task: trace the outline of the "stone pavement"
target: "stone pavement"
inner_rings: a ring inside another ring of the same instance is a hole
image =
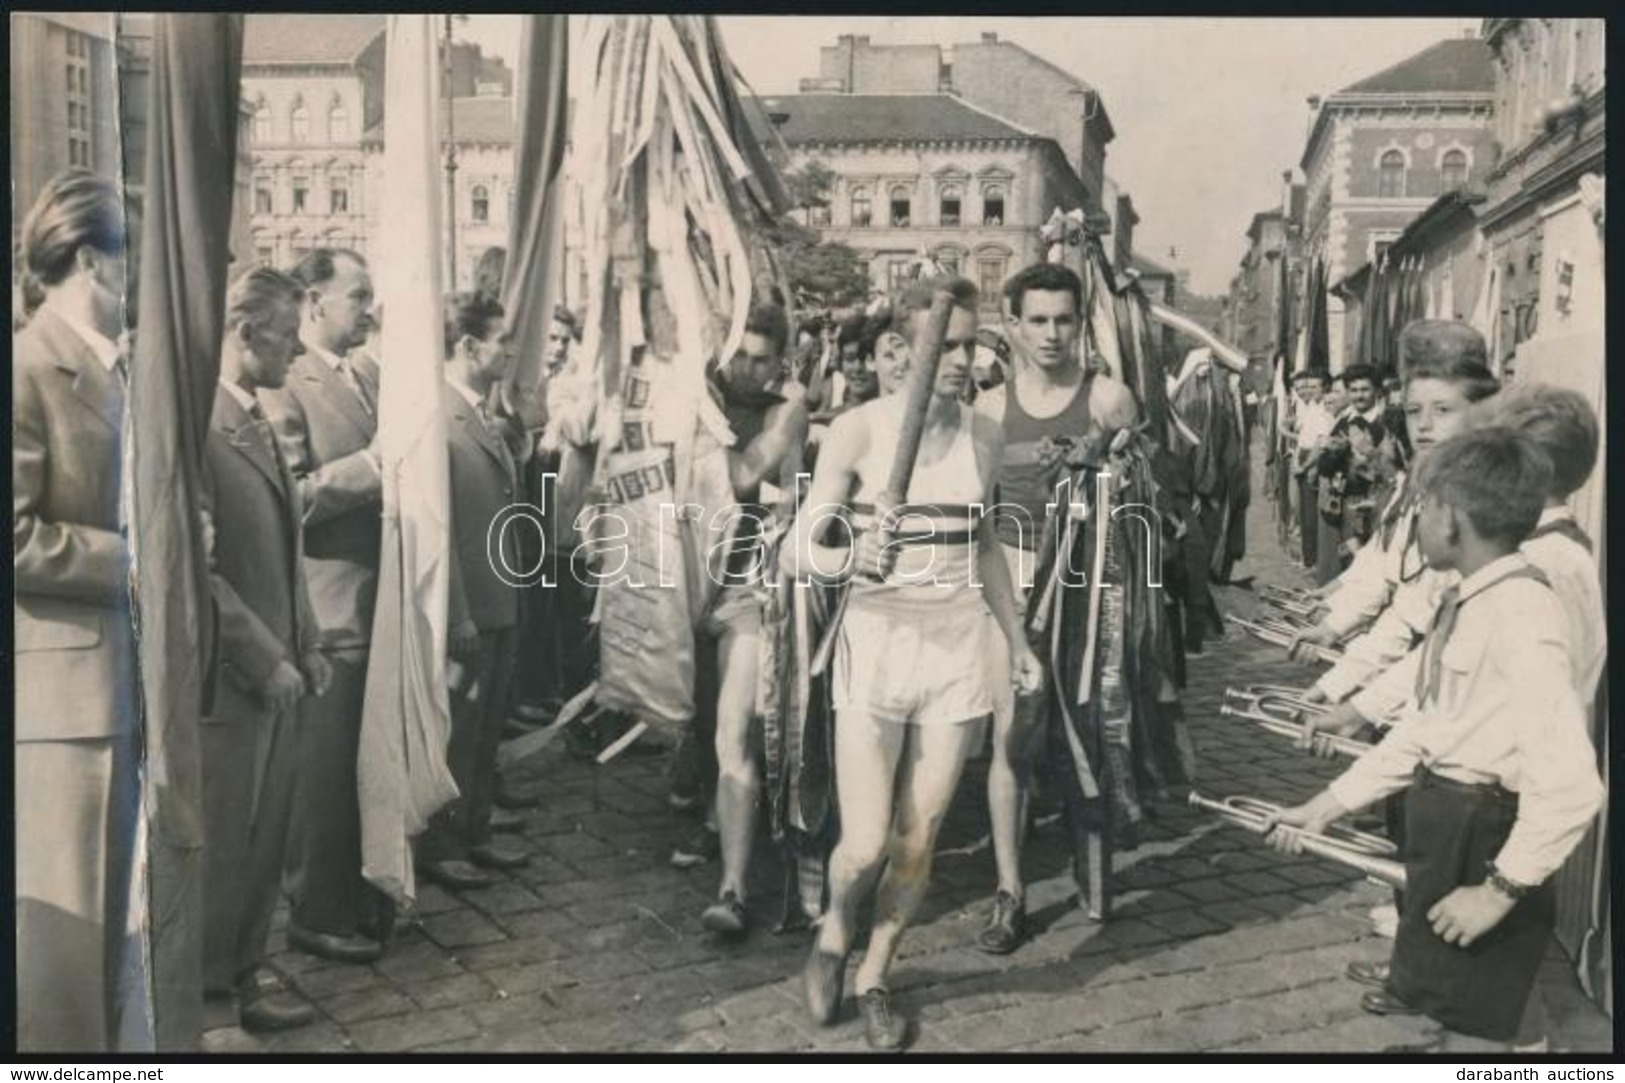
[[[526,762],[515,778],[546,787],[546,807],[529,813],[524,838],[535,854],[532,864],[493,888],[459,896],[425,885],[418,923],[404,926],[387,958],[372,966],[334,965],[285,949],[279,928],[272,967],[321,1012],[319,1024],[264,1042],[273,1052],[863,1052],[866,1047],[850,998],[837,1025],[822,1029],[806,1019],[797,981],[810,934],[771,932],[779,905],[777,861],[764,845],[753,876],[752,933],[741,943],[718,942],[697,920],[715,889],[716,865],[681,872],[666,864],[672,845],[693,831],[694,821],[667,811],[661,758],[623,758],[600,768],[563,755],[561,741]],[[987,827],[984,759],[971,764],[941,837],[931,893],[893,971],[898,1006],[920,1021],[914,1051],[1367,1053],[1429,1034],[1427,1022],[1366,1016],[1357,1005],[1362,988],[1342,976],[1349,961],[1384,959],[1389,944],[1372,933],[1365,913],[1388,893],[1338,864],[1269,852],[1255,837],[1186,807],[1160,806],[1138,849],[1116,857],[1114,914],[1099,925],[1078,908],[1067,847],[1058,824],[1034,831],[1027,858],[1030,921],[1040,931],[1012,955],[997,959],[974,949],[995,880]],[[1285,804],[1303,799],[1332,776],[1337,766],[1300,755],[1288,741],[1216,714],[1226,684],[1309,682],[1314,671],[1233,630],[1191,662],[1185,703],[1205,795],[1249,794]],[[1609,1020],[1585,999],[1555,948],[1542,977],[1558,1049],[1601,1053],[1612,1047]],[[1303,586],[1275,543],[1269,505],[1260,497],[1249,514],[1249,554],[1235,575]],[[1257,603],[1246,591],[1222,588],[1220,608],[1246,616]]]

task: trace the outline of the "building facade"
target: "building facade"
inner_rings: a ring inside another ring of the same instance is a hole
[[[836,174],[827,205],[810,222],[826,239],[850,245],[867,260],[874,290],[889,291],[909,276],[923,257],[976,282],[983,295],[984,315],[996,316],[1000,286],[1008,274],[1045,256],[1039,232],[1053,208],[1080,206],[1087,193],[1056,143],[950,95],[857,95],[806,94],[763,99],[766,120],[789,150],[788,170],[817,160]]]
[[[479,257],[490,247],[506,247],[514,203],[514,126],[512,98],[489,95],[453,99],[449,132],[455,147],[454,213],[448,226],[446,213],[442,211],[443,228],[448,232],[441,251],[456,251],[455,275],[445,276],[455,290],[469,290]],[[383,183],[383,126],[369,130],[363,142],[366,164],[365,230],[373,237],[385,226],[378,218]],[[444,110],[440,117],[442,144],[449,138]]]
[[[254,159],[249,190],[253,259],[286,268],[316,247],[347,247],[367,255],[370,244],[362,137],[368,118],[381,119],[384,15],[258,15],[246,18],[242,96],[254,113],[249,130]]]
[[[10,125],[12,240],[14,251],[23,220],[48,180],[69,168],[85,168],[113,178],[122,174],[115,16],[110,13],[62,12],[58,13],[13,13],[10,18]]]
[[[1384,251],[1417,216],[1445,192],[1485,184],[1495,164],[1495,141],[1491,127],[1494,98],[1494,73],[1488,46],[1477,38],[1444,40],[1402,62],[1327,97],[1319,106],[1300,165],[1305,182],[1304,265],[1323,260],[1329,284],[1338,282]],[[1341,298],[1334,294],[1328,301],[1330,357],[1334,372],[1345,365],[1355,337]]]
[[[1000,41],[996,34],[984,33],[978,42],[956,44],[946,49],[936,45],[874,45],[865,35],[840,35],[835,46],[821,48],[819,77],[803,81],[803,92],[858,95],[951,94],[1056,143],[1088,194],[1083,210],[1112,212],[1103,201],[1107,145],[1115,136],[1102,96],[1088,83],[1013,43]]]
[[[1600,18],[1487,19],[1482,31],[1494,58],[1496,103],[1495,134],[1502,152],[1488,179],[1488,194],[1477,215],[1487,252],[1485,312],[1492,353],[1510,379],[1557,384],[1584,393],[1603,419],[1608,401],[1604,272],[1605,76],[1605,24]],[[1608,836],[1599,824],[1558,875],[1558,939],[1576,963],[1581,980],[1596,999],[1611,1007],[1612,971]],[[1606,451],[1591,480],[1569,500],[1582,527],[1595,539],[1606,537]],[[1611,761],[1606,682],[1594,716],[1594,733],[1604,765]],[[1608,547],[1600,544],[1595,551],[1606,581]]]

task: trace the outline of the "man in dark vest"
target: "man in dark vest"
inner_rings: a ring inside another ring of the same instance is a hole
[[[1084,437],[1089,428],[1089,376],[1081,362],[1077,343],[1082,325],[1082,283],[1074,272],[1058,264],[1037,263],[1013,275],[1005,285],[1005,326],[1016,360],[1012,379],[983,393],[976,402],[976,412],[997,422],[1004,435],[994,527],[1007,559],[1020,606],[1024,607],[1036,573],[1036,551],[1048,515],[1057,500],[1056,486],[1067,471],[1062,457],[1069,446]],[[1009,681],[998,681],[995,705],[993,755],[989,770],[988,795],[998,885],[988,926],[979,937],[979,947],[992,954],[1014,951],[1024,936],[1024,887],[1020,865],[1027,788],[1034,756],[1044,730],[1043,695],[1014,695]]]

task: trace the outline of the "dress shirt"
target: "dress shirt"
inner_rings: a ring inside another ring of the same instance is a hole
[[[487,420],[484,401],[473,389],[447,375],[444,381],[472,407],[483,422]]]
[[[1526,540],[1519,552],[1550,581],[1565,620],[1565,639],[1569,649],[1575,692],[1582,705],[1592,703],[1606,659],[1606,628],[1601,589],[1594,560],[1584,548],[1562,535],[1551,534]],[[1411,698],[1419,651],[1413,651],[1375,674],[1349,699],[1352,706],[1367,718],[1377,722],[1394,716]],[[1417,597],[1402,616],[1406,627],[1414,630],[1422,621],[1421,610],[1427,602]],[[1569,508],[1547,508],[1542,514],[1538,526],[1573,518]],[[1448,584],[1455,573],[1443,573],[1445,578],[1433,581],[1435,589]],[[1347,693],[1335,681],[1327,692]],[[1423,576],[1429,579],[1441,573],[1429,572]],[[1361,657],[1376,657],[1376,650]]]
[[[123,355],[117,342],[102,334],[93,327],[80,321],[68,314],[64,308],[57,306],[50,306],[52,312],[73,330],[85,342],[97,359],[111,374]]]
[[[1297,415],[1298,421],[1297,444],[1300,451],[1307,451],[1312,449],[1331,433],[1335,423],[1335,419],[1329,410],[1320,402],[1306,403],[1300,400],[1297,404]]]
[[[1342,659],[1317,681],[1317,686],[1333,702],[1338,702],[1368,683],[1381,672],[1404,657],[1428,630],[1444,591],[1460,581],[1456,572],[1426,568],[1410,581],[1395,583],[1389,603],[1367,629],[1344,646]]]
[[[221,378],[219,383],[244,409],[252,417],[263,418],[256,397],[234,382]]]
[[[1584,710],[1575,693],[1562,609],[1551,588],[1522,576],[1506,577],[1530,566],[1520,553],[1492,562],[1459,583],[1461,606],[1453,633],[1444,644],[1438,696],[1424,709],[1411,702],[1389,735],[1328,787],[1343,807],[1357,810],[1410,786],[1417,765],[1452,780],[1472,784],[1497,783],[1521,798],[1516,823],[1494,862],[1508,879],[1525,885],[1541,884],[1563,863],[1600,808],[1604,797]]]
[[[1341,638],[1374,620],[1390,602],[1394,589],[1401,577],[1405,548],[1415,548],[1411,523],[1416,511],[1414,506],[1396,510],[1396,504],[1408,496],[1402,479],[1378,520],[1379,524],[1393,514],[1400,516],[1390,532],[1379,527],[1357,551],[1351,565],[1336,579],[1337,589],[1326,598],[1328,612],[1323,621]],[[1412,553],[1411,564],[1420,561],[1419,554]]]
[[[355,356],[340,357],[320,346],[305,342],[306,350],[320,359],[335,371],[350,388],[370,413],[374,408],[362,386],[360,377],[355,370]]]

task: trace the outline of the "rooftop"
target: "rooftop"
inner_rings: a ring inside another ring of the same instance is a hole
[[[385,16],[380,14],[249,14],[244,22],[243,65],[349,65],[385,28]]]
[[[1495,91],[1495,74],[1491,51],[1486,42],[1479,38],[1454,38],[1441,41],[1394,65],[1338,91],[1339,95],[1390,94],[1486,93]]]
[[[1033,140],[1041,137],[949,94],[895,95],[800,94],[759,98],[761,110],[749,110],[759,138],[769,139],[761,127],[768,118],[785,118],[775,125],[779,136],[787,144],[810,143],[829,144],[1006,140]]]
[[[478,96],[453,98],[452,105],[455,139],[458,144],[509,144],[514,138],[513,99],[507,97]],[[384,136],[384,126],[380,124],[369,129],[363,136],[363,143],[382,143]],[[444,139],[446,116],[441,109],[438,113],[440,128],[439,137]]]

